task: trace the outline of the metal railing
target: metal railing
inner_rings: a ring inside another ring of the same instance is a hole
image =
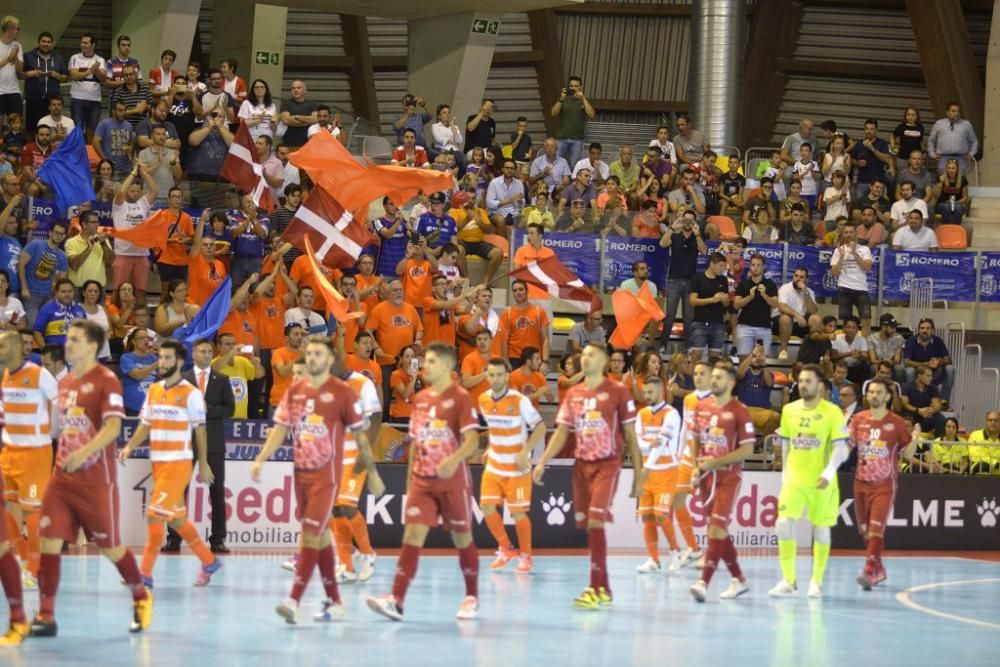
[[[953,408],[957,414],[961,424],[978,423],[983,420],[987,412],[1000,408],[1000,368],[982,368],[983,351],[979,344],[967,344],[962,349],[961,356],[955,368],[956,384],[953,390]]]

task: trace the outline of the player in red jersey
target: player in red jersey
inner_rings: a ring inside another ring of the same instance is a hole
[[[391,596],[368,597],[367,604],[372,610],[394,621],[402,621],[405,594],[416,572],[419,554],[431,529],[443,523],[457,549],[467,593],[456,615],[459,620],[472,620],[478,616],[478,581],[479,557],[472,535],[471,510],[472,496],[470,476],[466,460],[479,449],[477,414],[470,395],[453,380],[452,372],[458,362],[455,348],[442,343],[429,344],[425,354],[423,371],[427,387],[414,396],[409,428],[410,448],[403,542]]]
[[[80,527],[115,565],[134,599],[134,610],[129,632],[139,632],[148,628],[152,617],[153,597],[144,585],[134,555],[121,542],[119,531],[119,499],[116,477],[115,451],[124,412],[121,383],[116,375],[98,362],[97,355],[104,343],[105,332],[90,320],[75,320],[69,325],[65,346],[65,360],[72,369],[59,383],[57,428],[59,443],[53,476],[42,501],[41,516],[41,559],[39,577],[40,611],[31,624],[31,636],[53,637],[58,633],[54,613],[56,596],[60,578],[60,556],[64,542],[76,540]]]
[[[587,530],[591,561],[591,584],[574,601],[574,606],[585,610],[609,606],[612,601],[607,569],[607,544],[605,526],[612,518],[610,510],[622,465],[622,453],[626,446],[634,468],[634,477],[631,497],[639,498],[645,474],[633,424],[636,418],[635,403],[630,391],[621,384],[605,376],[610,356],[604,346],[588,343],[581,355],[581,368],[585,379],[568,391],[556,417],[557,428],[533,472],[534,483],[541,484],[547,463],[563,448],[570,433],[575,434],[576,450],[573,478],[575,520],[578,528]]]
[[[736,382],[736,369],[728,362],[717,362],[711,371],[711,395],[701,400],[697,406],[693,421],[695,430],[691,435],[691,449],[696,461],[692,479],[697,480],[700,496],[709,520],[708,533],[708,544],[702,576],[689,590],[697,602],[705,602],[709,584],[720,559],[724,561],[732,576],[731,585],[720,595],[720,599],[733,599],[749,591],[749,587],[738,563],[736,551],[727,530],[742,481],[741,462],[752,454],[755,441],[755,430],[747,408],[731,395]]]
[[[317,622],[328,622],[344,617],[336,579],[334,550],[328,523],[337,494],[343,456],[343,441],[346,430],[353,434],[359,450],[358,465],[369,469],[369,489],[378,498],[385,490],[375,468],[357,398],[351,387],[330,373],[337,356],[332,339],[322,334],[309,337],[305,350],[307,379],[292,383],[274,413],[274,424],[262,449],[252,466],[251,473],[254,480],[259,480],[262,466],[291,433],[294,450],[294,481],[297,505],[302,517],[302,542],[290,597],[276,607],[276,612],[290,624],[295,624],[298,607],[314,571],[318,567],[327,596],[322,609],[313,619]]]
[[[20,569],[7,535],[6,520],[0,520],[0,583],[9,606],[9,626],[7,631],[0,639],[0,646],[12,646],[20,644],[30,631],[25,614],[23,604],[23,595]],[[2,476],[0,476],[0,492],[4,491]]]
[[[863,571],[857,578],[858,584],[866,591],[885,580],[886,575],[881,556],[884,545],[884,533],[895,497],[900,456],[911,458],[916,447],[916,441],[903,418],[889,411],[887,405],[893,399],[886,381],[877,378],[869,381],[866,395],[870,408],[854,415],[849,426],[850,446],[857,448],[857,466],[854,485],[854,500],[857,525],[866,542],[866,559]],[[919,425],[914,429],[919,435]]]

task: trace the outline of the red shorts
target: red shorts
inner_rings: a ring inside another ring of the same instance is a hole
[[[880,537],[884,536],[884,532],[893,506],[896,489],[895,480],[890,479],[877,482],[867,482],[855,481],[854,496],[855,513],[859,531],[865,538],[869,535]]]
[[[725,530],[729,525],[742,480],[741,471],[736,471],[716,471],[703,474],[699,486],[699,491],[708,521],[709,526],[714,526]]]
[[[42,502],[40,524],[40,534],[43,539],[57,539],[67,542],[75,541],[81,527],[89,539],[103,549],[115,548],[121,544],[119,529],[119,495],[117,485],[90,485],[84,486],[68,483],[61,477],[55,476],[50,483]]]
[[[430,480],[413,475],[408,489],[404,514],[404,525],[417,524],[434,528],[443,523],[442,527],[450,532],[463,533],[471,530],[471,491],[466,472],[459,470],[455,475],[466,475],[466,484],[448,489],[440,489],[435,486],[440,480]]]
[[[577,459],[574,465],[573,478],[573,491],[575,512],[574,519],[578,528],[583,529],[587,527],[588,521],[612,522],[611,504],[614,497],[622,464],[618,459],[591,462]]]
[[[294,474],[294,484],[296,500],[301,519],[303,533],[319,536],[328,526],[337,493],[337,484],[334,482],[332,472],[326,471],[310,471],[304,472],[296,470]]]

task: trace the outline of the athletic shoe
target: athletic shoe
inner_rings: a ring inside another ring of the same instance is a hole
[[[512,547],[507,549],[499,549],[496,553],[496,559],[491,563],[490,568],[493,571],[497,571],[503,569],[508,563],[519,555],[518,550]]]
[[[134,608],[133,619],[128,630],[132,633],[137,633],[147,629],[151,623],[154,599],[151,591],[147,589],[145,598],[134,602]]]
[[[285,620],[287,624],[297,624],[297,620],[298,602],[291,598],[288,598],[275,607],[275,612]]]
[[[15,646],[20,644],[31,634],[31,626],[25,622],[11,622],[8,630],[0,639],[0,646]]]
[[[822,584],[811,580],[808,588],[807,595],[809,598],[818,599],[823,597]]]
[[[518,560],[518,564],[515,570],[515,574],[527,574],[531,572],[533,568],[533,558],[529,555],[521,555]]]
[[[341,603],[332,601],[331,599],[325,599],[322,603],[322,610],[313,616],[314,622],[325,623],[339,621],[344,619],[346,615],[346,611]]]
[[[33,618],[30,624],[30,637],[56,637],[58,633],[58,625],[54,619],[50,622],[46,622],[40,614]]]
[[[875,575],[863,571],[856,579],[859,586],[866,591],[871,591],[876,584]]]
[[[731,580],[730,586],[720,594],[720,599],[725,600],[731,600],[743,595],[748,592],[749,592],[750,588],[747,582],[734,577]]]
[[[641,574],[648,573],[657,573],[661,572],[661,566],[659,561],[649,558],[643,563],[636,567],[636,571]]]
[[[693,564],[697,558],[701,558],[702,554],[700,550],[688,548],[685,548],[680,551],[677,569],[678,570]],[[672,569],[673,567],[673,563],[671,563],[671,571],[677,571]]]
[[[672,572],[676,572],[682,567],[681,563],[681,559],[680,552],[676,550],[671,551],[670,557],[670,561],[667,567],[667,571]]]
[[[367,606],[373,611],[393,621],[399,622],[403,620],[403,610],[399,606],[394,596],[390,595],[376,597],[372,596],[367,598]]]
[[[599,608],[600,602],[597,593],[593,588],[589,587],[573,600],[573,605],[578,608],[591,610]]]
[[[606,607],[611,606],[612,602],[612,594],[603,587],[599,587],[597,590],[597,596],[600,607]]]
[[[337,582],[342,584],[347,583],[356,583],[358,579],[358,576],[356,572],[347,570],[346,564],[341,563],[337,565],[336,572],[336,578]]]
[[[797,594],[797,584],[790,584],[782,578],[772,589],[770,589],[768,594],[772,597],[782,598],[795,597]]]
[[[154,582],[152,576],[148,577],[144,575],[141,575],[142,582],[145,587],[151,591],[154,587]],[[127,582],[124,584],[127,586]]]
[[[222,568],[223,564],[220,559],[216,558],[212,563],[201,566],[199,573],[194,583],[194,586],[202,587],[207,586],[210,582],[213,574]]]
[[[282,563],[281,567],[285,570],[291,572],[295,572],[297,568],[298,554],[293,554],[288,560]]]
[[[699,570],[704,569],[705,565],[705,556],[700,550],[691,556],[694,561],[694,567]]]
[[[705,581],[699,578],[689,589],[689,591],[695,600],[700,603],[705,603],[707,596],[707,585]]]
[[[887,573],[884,567],[880,562],[874,575],[873,585],[878,585],[887,580]]]
[[[780,361],[787,361],[789,356],[787,350],[781,350],[777,358]]]
[[[26,590],[33,590],[38,588],[37,578],[25,567],[22,571],[22,588]]]
[[[473,596],[465,596],[462,601],[455,617],[459,620],[475,620],[478,616],[479,603],[477,598]]]
[[[361,554],[359,557],[360,571],[358,577],[361,582],[365,582],[372,578],[375,572],[375,565],[376,555],[373,551],[371,554]]]

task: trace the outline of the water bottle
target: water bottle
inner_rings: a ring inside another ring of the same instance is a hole
[[[954,213],[955,209],[956,201],[956,197],[953,193],[949,196],[949,200],[950,212]]]

